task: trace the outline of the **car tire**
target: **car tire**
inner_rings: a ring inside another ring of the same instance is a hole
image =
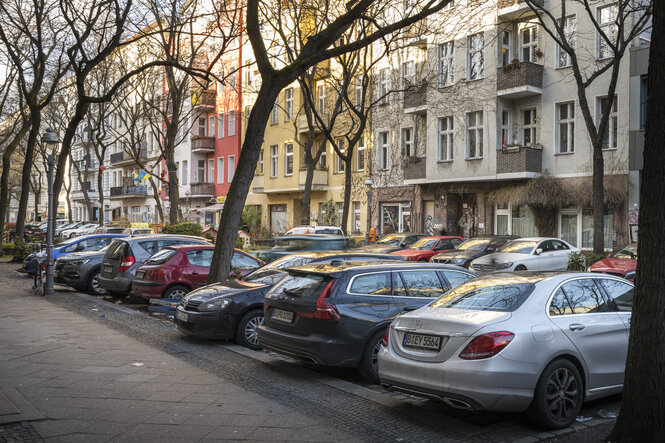
[[[534,391],[534,397],[527,413],[529,419],[538,425],[550,429],[559,429],[569,426],[579,414],[582,406],[583,396],[583,387],[582,378],[576,366],[570,361],[566,359],[556,359],[546,367],[541,375]]]
[[[172,299],[181,300],[187,293],[191,291],[189,288],[183,285],[175,285],[170,287],[162,294],[162,298],[167,299]]]
[[[108,294],[108,291],[100,286],[97,279],[100,273],[100,269],[96,269],[91,272],[87,282],[87,286],[86,287],[89,294],[95,296],[100,296]]]
[[[258,350],[262,349],[258,341],[258,329],[264,322],[264,313],[262,309],[256,309],[248,312],[243,316],[236,327],[235,338],[235,342],[239,345],[246,347],[253,350]]]
[[[380,349],[382,339],[385,334],[385,329],[381,329],[373,334],[366,344],[360,365],[358,369],[363,378],[373,383],[379,383],[378,364],[378,353]]]
[[[528,269],[523,265],[519,265],[515,267],[514,271],[525,271]]]

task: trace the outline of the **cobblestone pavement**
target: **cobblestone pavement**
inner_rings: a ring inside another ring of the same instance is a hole
[[[472,413],[450,409],[438,403],[405,395],[387,393],[362,381],[353,371],[314,368],[283,358],[221,342],[194,340],[180,335],[168,321],[69,290],[62,290],[47,298],[35,297],[28,289],[31,282],[12,270],[15,266],[0,263],[0,390],[12,389],[29,401],[45,418],[31,422],[38,435],[48,441],[71,441],[76,435],[86,440],[185,440],[214,439],[338,441],[347,440],[378,441],[534,441],[556,437],[564,442],[567,434],[610,422],[618,409],[618,398],[595,402],[583,410],[581,422],[557,433],[543,432],[530,426],[522,414]],[[0,421],[0,441],[11,441],[11,430]],[[26,440],[37,437],[26,433]]]

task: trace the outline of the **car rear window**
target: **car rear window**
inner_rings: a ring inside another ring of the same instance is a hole
[[[479,280],[465,283],[449,291],[429,306],[436,308],[447,308],[482,311],[512,312],[519,308],[534,290],[536,286],[532,283],[523,283],[503,284],[494,280]]]
[[[319,296],[331,280],[331,278],[323,275],[315,274],[290,273],[287,277],[280,281],[270,292],[274,294],[279,294],[283,293],[292,296],[303,298],[317,296]]]
[[[164,264],[172,257],[176,254],[176,251],[171,249],[164,249],[156,253],[146,260],[145,264],[150,265]]]
[[[123,257],[131,254],[126,253],[131,251],[131,249],[128,244],[128,243],[122,240],[118,240],[116,241],[112,242],[105,255],[105,258],[114,259],[119,259]]]
[[[380,273],[375,273],[360,275],[354,278],[349,291],[355,294],[378,295],[390,295],[392,292],[390,272],[382,272]]]

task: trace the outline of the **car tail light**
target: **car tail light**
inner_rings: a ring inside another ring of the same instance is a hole
[[[382,346],[386,347],[388,346],[390,330],[390,327],[386,328],[386,331],[383,337],[381,342]]]
[[[127,256],[129,257],[124,257],[121,261],[120,265],[118,269],[118,273],[123,272],[131,267],[135,262],[135,257],[133,256]]]
[[[302,317],[329,320],[339,321],[341,318],[335,306],[330,301],[330,296],[336,280],[332,280],[326,287],[319,297],[316,302],[316,311],[312,313],[308,312],[299,312],[298,315]]]
[[[468,360],[474,360],[488,358],[497,354],[507,346],[511,342],[514,337],[513,333],[505,331],[500,331],[484,334],[474,338],[459,355],[460,358]]]

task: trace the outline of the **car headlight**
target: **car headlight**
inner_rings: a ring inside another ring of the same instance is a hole
[[[495,269],[497,269],[497,270],[510,268],[513,264],[512,262],[506,262],[504,263],[498,263],[495,265]]]
[[[219,298],[209,301],[205,302],[198,306],[198,310],[202,312],[207,312],[223,310],[225,308],[231,303],[231,300],[227,298]]]
[[[464,262],[466,260],[463,258],[450,258],[449,260],[448,258],[448,263],[453,264],[460,264]]]
[[[84,259],[86,260],[73,260],[69,262],[70,265],[77,266],[87,263],[91,260],[88,259]]]

